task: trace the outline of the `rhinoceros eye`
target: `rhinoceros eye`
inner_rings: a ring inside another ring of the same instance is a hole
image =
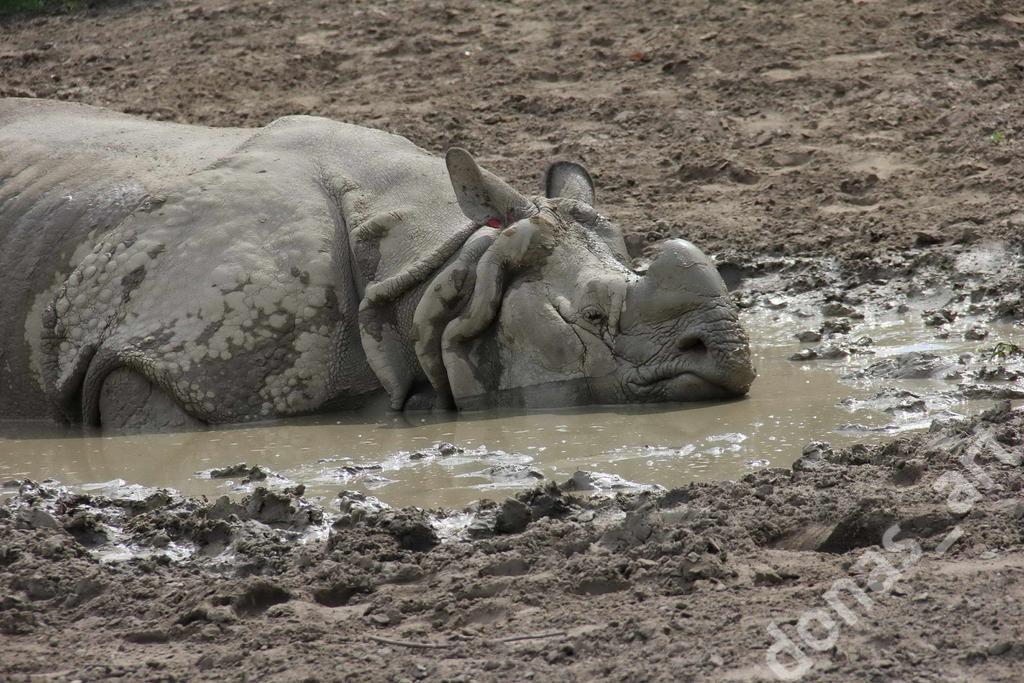
[[[605,313],[596,307],[592,306],[588,306],[581,311],[582,318],[591,324],[597,326],[601,325],[606,321],[606,317]]]

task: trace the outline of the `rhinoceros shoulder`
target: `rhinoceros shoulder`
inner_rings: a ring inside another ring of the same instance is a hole
[[[301,151],[316,155],[340,155],[353,158],[360,153],[371,153],[375,155],[366,160],[393,158],[397,155],[414,155],[436,158],[436,156],[419,147],[404,136],[383,130],[317,116],[303,115],[290,115],[276,119],[262,128],[253,139],[253,145],[270,139],[278,145],[296,151]]]

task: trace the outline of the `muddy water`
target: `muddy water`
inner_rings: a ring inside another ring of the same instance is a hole
[[[803,346],[793,341],[794,320],[765,311],[747,316],[759,375],[749,398],[726,403],[689,404],[652,408],[616,408],[529,413],[446,416],[404,416],[388,414],[379,405],[355,414],[180,434],[108,436],[39,424],[0,423],[0,480],[52,478],[92,490],[127,483],[172,487],[188,494],[240,494],[256,485],[281,486],[304,483],[308,495],[333,497],[341,489],[360,490],[393,504],[456,507],[483,497],[500,499],[543,478],[564,481],[578,469],[601,473],[595,484],[606,490],[634,484],[674,486],[695,480],[737,478],[757,467],[790,465],[810,440],[827,440],[835,446],[884,438],[898,431],[925,428],[934,417],[963,415],[988,407],[992,401],[964,401],[950,397],[952,382],[924,380],[854,382],[840,377],[882,356],[929,349],[944,355],[977,349],[982,343],[932,339],[933,332],[897,317],[872,320],[865,324],[875,341],[873,356],[799,364],[787,358]],[[871,400],[883,385],[910,391],[926,399],[926,409],[884,411],[881,403]],[[261,466],[271,473],[263,482],[244,482],[244,475],[211,478],[209,471],[241,462]],[[1020,328],[998,329],[998,338],[1022,343]]]

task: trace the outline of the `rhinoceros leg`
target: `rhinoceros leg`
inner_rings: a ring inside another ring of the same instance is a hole
[[[430,284],[418,303],[414,316],[413,335],[417,357],[420,365],[436,394],[435,406],[444,409],[454,409],[454,404],[442,356],[442,335],[447,324],[458,315],[474,288],[477,262],[498,236],[498,230],[491,228],[480,228],[467,242],[458,255]]]
[[[394,410],[401,410],[415,379],[415,369],[404,350],[405,342],[400,333],[397,320],[393,310],[387,307],[375,306],[364,299],[359,309],[359,319],[362,344],[368,362],[389,397],[389,407]]]
[[[98,397],[99,421],[105,429],[132,431],[161,431],[202,428],[203,423],[188,414],[169,395],[140,375],[126,368],[118,368],[106,376]]]
[[[381,277],[382,273],[362,273],[368,281],[359,309],[359,321],[361,341],[368,363],[389,397],[389,406],[395,410],[402,410],[423,374],[408,338],[408,331],[412,326],[415,298],[405,296],[421,286],[453,257],[477,229],[475,225],[469,225],[448,238],[436,248],[428,252],[399,272]],[[364,257],[364,252],[374,247],[373,241],[364,237],[369,232],[383,238],[384,230],[368,231],[366,225],[381,225],[380,218],[374,218],[354,230],[350,241],[356,264],[367,263],[373,261]],[[419,396],[415,408],[425,408],[424,402],[433,402],[431,397]]]

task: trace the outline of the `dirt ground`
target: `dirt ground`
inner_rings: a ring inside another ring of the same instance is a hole
[[[737,482],[689,485],[664,493],[584,499],[548,485],[506,503],[453,512],[385,509],[347,495],[326,508],[304,501],[300,491],[260,491],[241,503],[183,499],[171,493],[131,490],[105,496],[76,495],[54,484],[12,483],[0,512],[0,680],[767,680],[806,669],[805,680],[1018,680],[1024,657],[1024,479],[1024,413],[1006,404],[968,422],[936,422],[925,434],[841,451],[810,444],[792,469],[760,470]],[[775,307],[783,296],[831,308],[835,321],[912,303],[931,290],[952,291],[948,304],[931,313],[937,333],[963,333],[956,320],[1024,320],[1023,10],[1018,2],[821,1],[589,3],[405,3],[225,2],[111,2],[65,14],[0,18],[0,95],[73,99],[163,119],[217,125],[262,125],[284,114],[311,113],[395,131],[436,152],[458,143],[522,189],[537,187],[546,163],[565,156],[586,163],[597,181],[599,208],[623,224],[634,256],[666,236],[686,236],[718,257],[745,307]],[[1024,375],[1018,365],[984,375],[1004,382],[988,396],[1012,398]],[[128,561],[105,561],[116,544],[147,550]],[[835,323],[836,345],[856,345]]]

